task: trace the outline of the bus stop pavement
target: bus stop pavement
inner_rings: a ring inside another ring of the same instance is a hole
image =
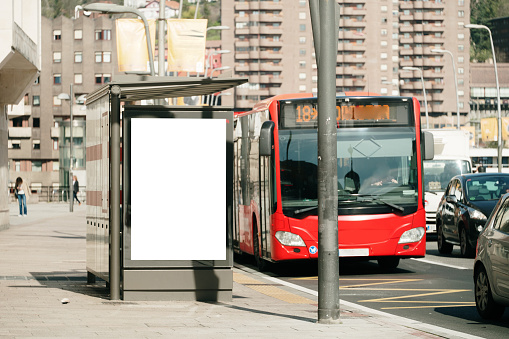
[[[270,277],[239,265],[234,266],[233,300],[229,302],[167,301],[118,301],[109,299],[109,288],[99,279],[95,284],[87,284],[86,271],[86,205],[74,205],[74,212],[69,212],[69,205],[62,203],[46,203],[28,204],[28,217],[18,217],[17,204],[10,203],[10,228],[0,231],[0,337],[13,338],[38,337],[55,337],[78,338],[101,337],[149,338],[158,337],[193,338],[293,338],[297,337],[356,338],[475,338],[470,335],[408,319],[394,316],[341,300],[340,324],[317,324],[317,295],[288,285],[275,283]]]

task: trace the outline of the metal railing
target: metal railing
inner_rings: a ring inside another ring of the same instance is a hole
[[[31,194],[29,200],[40,202],[69,202],[68,197],[72,198],[72,191],[70,197],[69,194],[69,187],[62,187],[56,188],[52,186],[43,186],[36,189],[31,189]],[[86,202],[86,187],[81,185],[77,196],[81,203]],[[11,201],[17,201],[14,195],[14,190],[12,187],[10,190],[10,195]]]

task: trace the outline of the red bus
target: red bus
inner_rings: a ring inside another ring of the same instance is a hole
[[[419,102],[413,97],[389,97],[369,95],[362,93],[348,93],[337,97],[338,231],[339,256],[377,260],[380,266],[388,269],[397,267],[401,258],[423,257],[425,253],[425,216],[422,174],[422,161],[433,157],[433,140],[431,135],[421,131]],[[291,94],[276,96],[259,102],[251,111],[235,113],[234,122],[234,206],[233,243],[235,252],[254,255],[257,266],[263,270],[267,262],[318,259],[317,138],[317,98],[309,94]]]

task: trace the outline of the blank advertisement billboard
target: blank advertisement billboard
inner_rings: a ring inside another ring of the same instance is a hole
[[[183,119],[135,118],[131,121],[130,151],[131,245],[131,260],[225,260],[227,255],[226,184],[226,156],[225,139],[227,123],[225,119]]]

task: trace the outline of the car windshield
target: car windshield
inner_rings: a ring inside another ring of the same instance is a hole
[[[484,176],[477,178],[471,178],[467,179],[466,183],[466,187],[467,199],[472,202],[476,201],[497,200],[505,193],[509,192],[509,177],[502,177],[494,175],[495,176]]]

